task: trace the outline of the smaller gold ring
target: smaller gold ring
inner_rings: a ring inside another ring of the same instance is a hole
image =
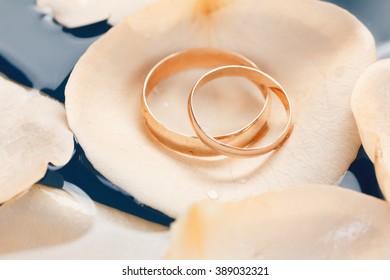
[[[282,87],[275,79],[263,72],[257,69],[251,67],[232,65],[215,68],[208,72],[200,78],[191,90],[188,100],[188,111],[191,123],[198,137],[205,145],[218,152],[227,156],[236,157],[246,157],[262,155],[278,148],[289,136],[292,130],[292,115],[291,104],[285,90]],[[251,148],[252,147],[244,148],[230,145],[222,142],[208,134],[200,125],[194,113],[193,104],[193,99],[199,88],[212,80],[228,76],[237,76],[247,78],[259,87],[266,87],[273,91],[281,101],[286,111],[288,119],[284,129],[278,137],[272,142],[264,146]]]
[[[164,126],[153,114],[149,107],[147,99],[153,88],[161,81],[179,72],[194,68],[213,68],[225,65],[242,65],[257,68],[256,64],[243,56],[231,52],[209,48],[202,48],[198,49],[193,49],[172,54],[168,56],[156,64],[150,71],[145,79],[143,89],[141,101],[142,113],[146,126],[153,136],[162,144],[175,151],[195,156],[215,156],[220,154],[206,145],[195,136],[190,136],[178,133]],[[269,97],[267,91],[260,88],[264,97],[264,104],[260,112],[254,120],[239,130],[220,136],[214,138],[225,143],[234,143],[234,145],[241,147],[245,147],[256,139],[266,122],[268,117],[270,105]]]

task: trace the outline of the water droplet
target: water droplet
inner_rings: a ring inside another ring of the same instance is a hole
[[[44,21],[48,23],[52,23],[53,22],[53,18],[52,15],[48,14],[45,14],[42,19]]]
[[[30,97],[34,97],[39,96],[41,95],[39,90],[33,89],[32,89],[28,91],[30,94],[29,93]]]
[[[150,34],[149,33],[145,33],[144,36],[146,38],[150,38]]]
[[[138,199],[134,198],[133,197],[134,202],[138,205],[142,204],[141,203]]]
[[[40,7],[34,6],[34,10],[35,10],[39,13],[45,15],[50,15],[52,18],[53,14],[53,10],[49,7]]]
[[[167,108],[169,107],[169,103],[168,102],[164,102],[163,105],[166,109]]]
[[[386,41],[388,42],[383,43],[379,46],[378,46],[377,50],[377,54],[378,58],[385,58],[390,57],[390,41]]]
[[[210,191],[208,193],[209,198],[213,200],[217,200],[219,198],[219,194],[214,190]]]
[[[132,146],[136,149],[140,149],[141,147],[138,145],[137,145]]]

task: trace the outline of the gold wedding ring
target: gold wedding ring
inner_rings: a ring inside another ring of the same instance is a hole
[[[196,133],[200,140],[207,146],[223,155],[234,157],[241,157],[256,156],[264,154],[276,149],[287,139],[292,130],[292,116],[291,105],[287,94],[280,84],[274,79],[260,70],[251,67],[234,65],[218,67],[208,72],[199,79],[191,91],[188,101],[188,111],[191,122]],[[229,145],[228,143],[224,143],[206,133],[199,123],[194,113],[193,104],[193,100],[194,96],[201,87],[212,80],[227,76],[235,76],[247,78],[254,83],[260,88],[265,87],[273,91],[281,101],[286,111],[288,120],[281,134],[272,142],[264,146],[251,148],[245,148]]]
[[[148,97],[154,87],[161,81],[179,72],[190,69],[197,68],[213,68],[220,67],[226,65],[239,65],[246,69],[258,68],[253,62],[238,54],[216,49],[203,48],[201,49],[194,49],[180,52],[170,55],[159,62],[152,68],[145,79],[141,101],[142,111],[145,123],[148,129],[155,138],[162,144],[175,151],[195,156],[213,156],[220,155],[220,149],[225,154],[230,154],[226,151],[226,147],[233,147],[226,143],[234,144],[234,147],[244,147],[251,143],[259,134],[267,120],[269,112],[270,102],[267,91],[258,81],[264,81],[266,85],[275,86],[272,79],[266,79],[257,77],[253,78],[264,96],[264,105],[254,120],[241,129],[225,135],[212,137],[207,135],[198,124],[192,112],[192,118],[198,133],[202,138],[202,141],[195,136],[188,136],[174,131],[165,126],[154,116],[149,107],[148,102]],[[211,71],[198,82],[196,88],[192,90],[190,105],[192,111],[192,97],[196,89],[215,76],[225,73],[223,67],[216,71]],[[227,68],[229,73],[234,73],[236,68]],[[245,70],[245,73],[252,77],[253,73]],[[247,154],[246,149],[239,153],[243,153]],[[286,100],[288,105],[288,98],[280,98]],[[251,150],[249,150],[251,155],[255,153]],[[277,85],[277,89],[282,88]]]

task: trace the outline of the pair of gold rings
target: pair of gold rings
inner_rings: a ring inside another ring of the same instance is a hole
[[[262,155],[278,148],[288,137],[292,129],[292,114],[291,105],[287,94],[280,84],[273,78],[258,69],[257,65],[245,57],[235,53],[216,49],[204,48],[200,49],[193,49],[172,54],[157,63],[149,72],[144,83],[141,101],[142,111],[146,127],[159,142],[172,150],[194,156],[211,156],[224,155],[234,157],[245,157]],[[226,135],[214,136],[209,135],[200,125],[194,112],[193,103],[194,97],[200,88],[212,80],[228,76],[245,77],[258,87],[264,98],[264,102],[259,114],[251,122],[240,129]],[[195,68],[212,68],[198,80],[190,91],[188,102],[188,111],[190,120],[197,136],[190,136],[178,133],[164,126],[153,114],[148,104],[148,97],[157,84],[163,80],[179,72]],[[288,118],[284,129],[274,141],[261,147],[248,147],[259,138],[259,133],[266,124],[269,114],[271,102],[268,93],[268,89],[275,93],[285,108]]]

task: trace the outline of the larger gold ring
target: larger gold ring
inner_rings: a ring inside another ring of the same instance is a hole
[[[208,72],[200,78],[191,91],[188,101],[188,111],[191,122],[196,133],[201,141],[207,146],[220,153],[228,156],[237,157],[258,156],[269,152],[279,147],[289,135],[292,130],[292,116],[291,105],[288,96],[285,91],[279,83],[271,77],[259,70],[249,67],[232,65],[230,66],[224,66],[216,68]],[[193,99],[199,88],[212,80],[227,76],[237,76],[247,78],[259,87],[266,87],[273,91],[278,97],[282,103],[286,111],[288,119],[284,129],[278,137],[271,143],[261,147],[251,148],[242,148],[224,143],[206,133],[199,123],[194,113],[193,104]]]
[[[162,144],[175,151],[196,156],[214,156],[219,155],[219,153],[205,145],[195,136],[189,136],[181,134],[170,129],[165,126],[154,116],[149,107],[147,99],[153,88],[161,81],[176,73],[193,68],[213,68],[225,65],[241,65],[258,68],[253,62],[238,54],[216,49],[202,48],[200,49],[194,49],[180,52],[170,55],[159,62],[152,68],[145,79],[141,101],[142,111],[146,126],[153,136]],[[245,147],[255,139],[266,123],[269,112],[270,103],[267,91],[260,87],[264,98],[264,105],[255,119],[241,129],[225,135],[214,137],[219,141],[226,143],[234,143],[234,145],[241,147]]]

